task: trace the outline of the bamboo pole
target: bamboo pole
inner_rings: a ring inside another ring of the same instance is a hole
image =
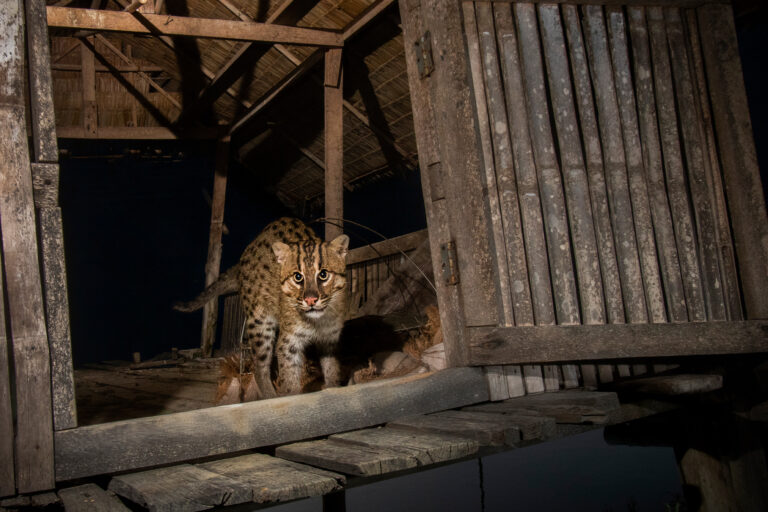
[[[211,211],[211,220],[209,236],[208,254],[205,269],[205,287],[211,285],[219,277],[222,247],[222,235],[228,167],[229,151],[229,137],[219,138],[217,145]],[[213,346],[215,341],[218,312],[218,297],[204,306],[203,311],[203,320],[201,338],[201,349],[204,357],[211,357]]]

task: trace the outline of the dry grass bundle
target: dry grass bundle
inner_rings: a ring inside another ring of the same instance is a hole
[[[255,381],[253,372],[254,368],[253,360],[250,358],[243,359],[243,367],[241,372],[241,358],[237,355],[230,355],[223,359],[220,366],[221,375],[218,382],[216,397],[214,401],[214,405],[222,405],[240,403],[256,400],[261,397],[261,393]]]
[[[410,336],[405,342],[402,350],[416,359],[421,359],[422,353],[427,349],[442,342],[443,338],[438,307],[432,305],[425,306],[424,312],[427,317],[427,321],[424,326],[419,329],[418,333],[414,336]]]

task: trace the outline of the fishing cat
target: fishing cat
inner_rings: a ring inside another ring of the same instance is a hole
[[[193,301],[173,306],[180,311],[195,311],[220,294],[239,291],[245,316],[245,340],[254,353],[255,380],[264,399],[277,396],[271,377],[271,366],[273,351],[277,354],[278,372],[277,388],[280,394],[294,394],[300,392],[305,348],[310,344],[315,344],[320,354],[320,363],[326,387],[338,386],[340,379],[339,363],[334,353],[343,324],[347,298],[345,263],[349,240],[348,236],[342,234],[329,242],[323,242],[299,219],[281,218],[268,225],[245,249],[238,263],[223,274]]]

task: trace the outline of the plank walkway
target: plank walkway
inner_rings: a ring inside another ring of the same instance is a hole
[[[91,484],[62,490],[59,495],[67,511],[106,510],[126,510],[116,495],[152,511],[175,511],[190,512],[246,503],[266,504],[324,495],[344,489],[350,479],[376,477],[481,455],[481,449],[494,451],[545,441],[574,431],[573,428],[593,428],[623,420],[622,408],[615,393],[569,390],[521,397],[424,415],[407,417],[380,426],[331,435],[325,438],[282,445],[275,448],[275,456],[253,453],[196,464],[182,464],[112,477],[107,492]]]

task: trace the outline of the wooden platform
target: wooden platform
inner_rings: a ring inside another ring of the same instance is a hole
[[[335,434],[321,439],[284,444],[274,449],[274,454],[253,453],[195,464],[182,464],[112,477],[107,491],[92,486],[63,489],[59,494],[67,510],[124,510],[116,496],[152,511],[195,511],[246,503],[268,504],[322,495],[343,490],[350,482],[364,483],[366,478],[386,476],[534,443],[625,420],[625,412],[615,393],[570,390],[515,398],[493,403],[489,402],[425,415],[405,417],[376,427]],[[630,407],[626,414],[637,415],[637,409]],[[90,496],[92,507],[87,506],[85,495]],[[655,412],[649,405],[645,415]]]

